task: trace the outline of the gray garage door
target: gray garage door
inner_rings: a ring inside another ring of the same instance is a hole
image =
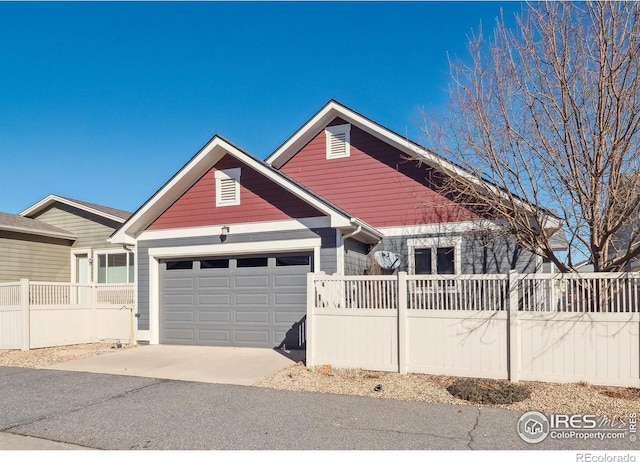
[[[306,312],[306,275],[311,269],[311,256],[303,254],[241,256],[228,258],[205,258],[163,261],[161,265],[160,306],[160,343],[171,344],[260,347],[293,349],[304,348],[304,319]]]

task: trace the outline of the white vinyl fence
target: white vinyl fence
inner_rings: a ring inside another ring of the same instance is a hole
[[[106,339],[113,339],[131,341],[133,333],[131,328],[132,312],[134,305],[134,284],[85,284],[34,282],[24,279],[15,283],[0,283],[0,349],[27,349],[85,343]]]
[[[635,273],[523,274],[513,273],[489,275],[415,276],[402,273],[392,276],[329,276],[322,274],[308,274],[307,365],[331,364],[335,367],[462,376],[564,382],[584,381],[601,385],[640,386],[640,275]]]

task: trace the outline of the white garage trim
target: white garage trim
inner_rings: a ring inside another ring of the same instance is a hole
[[[159,290],[160,284],[159,277],[160,260],[170,258],[187,258],[207,256],[262,254],[281,252],[313,251],[313,272],[320,272],[320,258],[321,238],[309,238],[307,239],[255,242],[187,246],[177,247],[166,247],[149,249],[149,344],[159,344],[160,331],[159,318],[160,320],[159,305],[160,294]]]
[[[242,234],[264,232],[275,232],[295,230],[303,230],[315,228],[330,228],[330,221],[329,217],[315,217],[313,218],[305,218],[297,220],[287,220],[253,223],[227,223],[223,226],[230,228],[230,233],[235,234]],[[204,226],[162,230],[145,230],[138,238],[139,241],[181,238],[187,238],[209,236],[219,236],[222,231],[222,225]]]

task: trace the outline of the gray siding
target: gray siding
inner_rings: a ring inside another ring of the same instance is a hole
[[[0,231],[0,282],[15,282],[22,278],[26,278],[36,281],[69,282],[71,274],[70,252],[71,242],[67,240],[48,238],[39,236],[10,232]]]
[[[57,203],[51,206],[34,218],[70,232],[74,234],[78,237],[73,246],[75,248],[92,248],[103,249],[122,246],[107,243],[107,239],[121,224],[117,222],[71,207],[65,204]]]
[[[143,330],[149,330],[149,249],[164,247],[176,247],[217,244],[221,243],[219,236],[204,236],[185,238],[139,241],[137,246],[138,262],[137,282],[138,286],[138,312],[140,316],[138,320],[138,329]],[[320,270],[330,275],[337,271],[336,245],[335,229],[330,228],[303,230],[242,234],[229,234],[224,243],[267,242],[275,240],[290,240],[321,237],[320,264]]]
[[[536,271],[537,259],[535,255],[522,249],[512,238],[504,235],[497,235],[484,232],[477,233],[466,233],[462,235],[461,250],[461,273],[468,274],[487,274],[506,273],[514,268],[517,272],[528,273]],[[401,264],[397,271],[408,271],[408,252],[407,239],[438,237],[432,234],[417,235],[385,238],[372,250],[371,254],[378,250],[386,250],[394,252],[401,256]]]
[[[344,260],[345,264],[344,273],[346,275],[363,275],[368,270],[370,257],[368,254],[368,245],[360,242],[351,238],[345,240],[344,245],[345,258]]]

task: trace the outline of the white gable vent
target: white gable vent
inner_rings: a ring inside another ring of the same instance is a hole
[[[343,124],[334,126],[326,127],[325,131],[326,137],[326,159],[332,159],[350,157],[350,124]]]
[[[220,207],[225,206],[240,205],[240,168],[236,168],[232,169],[215,171],[216,187],[216,206]]]

